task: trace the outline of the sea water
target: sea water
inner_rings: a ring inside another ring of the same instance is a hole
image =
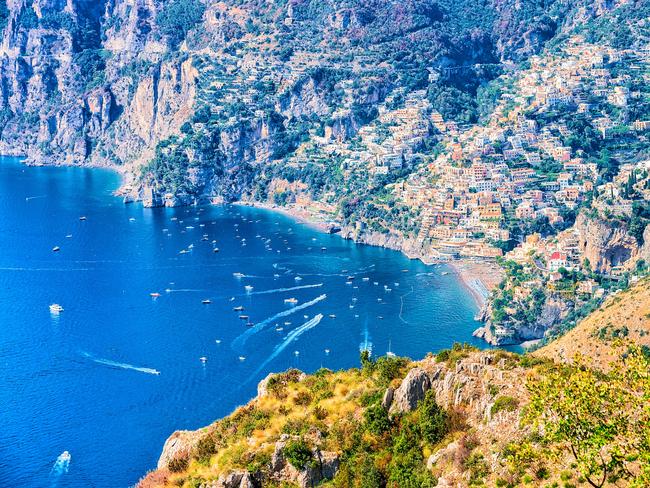
[[[275,212],[238,206],[219,206],[147,209],[138,204],[125,205],[113,193],[119,184],[119,177],[110,171],[63,167],[26,167],[10,157],[0,159],[0,438],[0,486],[128,487],[155,466],[165,440],[176,429],[197,429],[226,414],[255,396],[257,382],[270,372],[296,367],[309,372],[322,367],[337,369],[358,366],[360,348],[371,348],[375,356],[390,352],[418,359],[458,341],[473,342],[475,304],[453,273],[443,275],[444,267],[430,267],[396,252],[357,244],[309,228]],[[48,306],[57,303],[64,310],[52,315]],[[71,454],[69,460],[60,457],[65,450]]]

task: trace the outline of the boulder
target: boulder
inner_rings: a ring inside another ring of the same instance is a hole
[[[426,393],[431,387],[431,380],[427,372],[420,368],[413,368],[407,375],[395,392],[391,408],[391,413],[397,413],[408,412],[414,410],[419,402],[423,399]]]
[[[394,390],[392,387],[388,387],[384,394],[381,404],[382,406],[385,410],[389,410],[392,404],[394,395]]]

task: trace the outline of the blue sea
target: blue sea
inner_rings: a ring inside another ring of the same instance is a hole
[[[322,367],[337,369],[358,366],[360,347],[372,348],[374,356],[391,352],[417,359],[459,341],[472,342],[476,304],[452,273],[411,260],[397,252],[355,244],[335,236],[323,234],[281,215],[269,211],[238,206],[214,206],[148,210],[139,204],[124,205],[114,194],[120,178],[110,171],[64,167],[26,167],[14,158],[2,158],[0,170],[0,487],[128,487],[155,466],[165,439],[176,429],[197,429],[226,414],[255,395],[257,382],[268,373],[294,367],[310,372]],[[64,308],[57,314],[49,310],[53,303]]]

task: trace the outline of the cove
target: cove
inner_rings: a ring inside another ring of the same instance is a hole
[[[310,372],[322,367],[337,369],[358,366],[360,346],[371,347],[376,356],[390,351],[416,359],[459,341],[482,345],[471,337],[477,306],[454,274],[407,258],[398,252],[357,244],[315,230],[268,210],[236,206],[147,209],[138,204],[125,205],[113,193],[120,181],[111,171],[65,167],[25,167],[15,158],[0,159],[0,421],[0,486],[128,487],[154,467],[165,440],[174,430],[199,428],[228,413],[254,396],[257,382],[270,372],[295,367]],[[64,311],[50,314],[49,305],[57,303]],[[64,451],[70,452],[69,464],[59,458]]]

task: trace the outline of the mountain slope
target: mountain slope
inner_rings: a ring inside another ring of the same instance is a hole
[[[603,368],[615,360],[620,352],[616,344],[620,341],[631,341],[636,344],[650,348],[650,278],[645,278],[625,291],[617,293],[604,302],[600,308],[578,323],[576,327],[547,345],[534,352],[535,356],[548,358],[561,362],[573,360],[574,356],[578,353],[583,356],[586,363]]]
[[[645,486],[650,479],[650,374],[650,354],[639,349],[650,333],[649,309],[650,282],[646,279],[609,300],[565,337],[530,356],[522,356],[499,350],[481,351],[459,345],[416,362],[398,358],[361,356],[361,368],[335,372],[323,369],[309,376],[295,370],[267,377],[259,384],[257,397],[227,417],[197,431],[176,431],[166,442],[157,468],[140,481],[139,487],[186,486],[242,487],[275,486],[393,487],[520,486]],[[613,321],[630,332],[617,343],[600,333],[600,325]],[[564,357],[580,351],[586,360]]]

